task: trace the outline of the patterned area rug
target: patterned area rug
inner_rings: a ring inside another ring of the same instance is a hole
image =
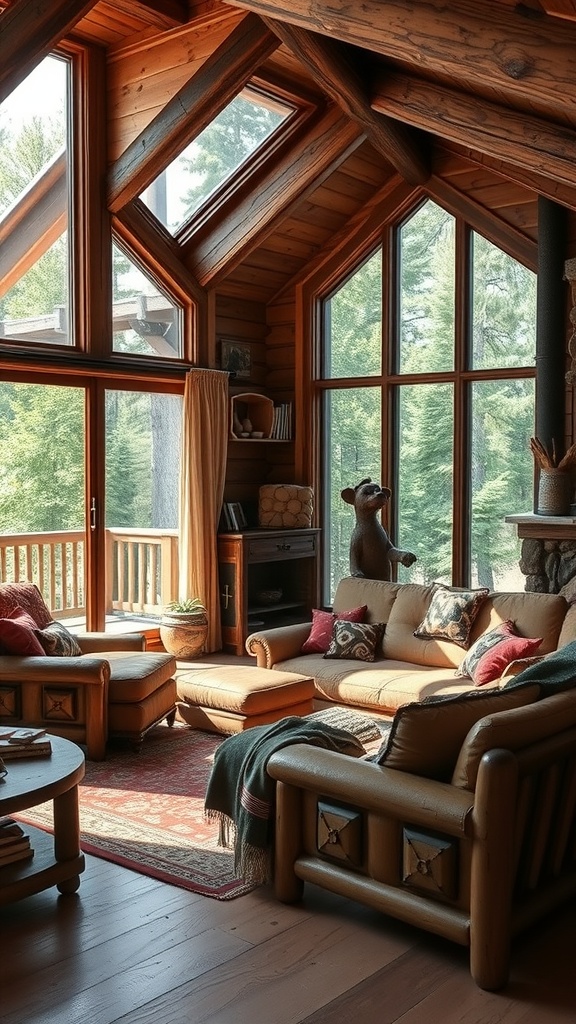
[[[223,737],[183,727],[158,726],[148,734],[138,755],[124,746],[110,749],[104,762],[86,762],[86,775],[80,787],[81,846],[84,851],[191,891],[220,900],[230,900],[250,891],[255,887],[234,877],[233,851],[217,846],[218,825],[204,820],[204,796],[214,753]],[[21,812],[19,818],[46,830],[52,830],[52,802]]]

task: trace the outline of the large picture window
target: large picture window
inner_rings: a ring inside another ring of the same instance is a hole
[[[322,405],[325,437],[324,522],[326,551],[325,600],[330,602],[337,580],[349,573],[349,541],[354,522],[353,510],[340,499],[340,491],[369,476],[392,489],[392,500],[384,518],[394,543],[418,555],[412,568],[397,567],[400,581],[451,583],[521,591],[525,582],[519,568],[519,544],[513,527],[504,523],[505,515],[530,507],[534,469],[528,441],[534,430],[536,275],[430,200],[391,230],[387,244],[375,251],[323,300],[322,371],[316,383]]]

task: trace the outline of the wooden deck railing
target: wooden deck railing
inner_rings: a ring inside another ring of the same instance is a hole
[[[143,615],[160,615],[163,607],[178,596],[178,533],[174,530],[120,528],[106,529],[106,614],[131,613]],[[60,618],[78,617],[84,614],[84,531],[69,531],[20,534],[0,534],[0,581],[31,581],[36,583],[53,615]]]

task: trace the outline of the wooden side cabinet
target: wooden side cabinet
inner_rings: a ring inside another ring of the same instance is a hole
[[[262,529],[220,534],[218,538],[220,601],[223,646],[225,651],[239,655],[245,654],[245,638],[256,629],[310,620],[312,608],[318,606],[319,594],[319,568],[318,549],[320,530],[315,528],[310,529],[280,530]]]

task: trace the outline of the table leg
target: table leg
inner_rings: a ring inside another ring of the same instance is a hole
[[[78,858],[80,851],[80,834],[79,819],[78,786],[74,786],[54,799],[53,803],[54,825],[54,845],[55,859],[59,862],[72,861]],[[62,881],[56,886],[61,893],[74,893],[80,886],[80,875],[75,875],[70,878]]]

